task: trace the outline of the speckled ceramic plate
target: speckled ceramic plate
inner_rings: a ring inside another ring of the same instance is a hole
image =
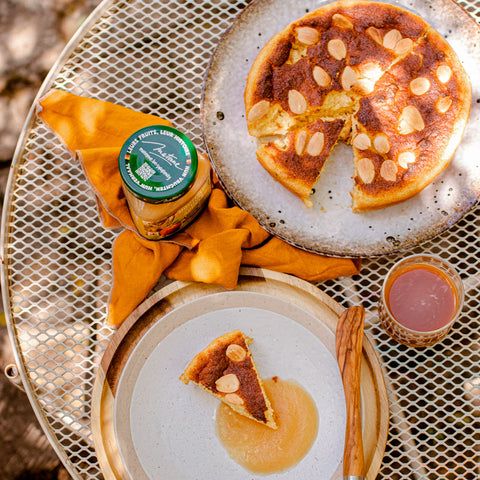
[[[312,209],[307,209],[300,200],[274,180],[256,160],[257,141],[248,134],[243,99],[247,76],[253,62],[263,45],[277,32],[294,20],[328,2],[285,0],[256,0],[245,9],[225,35],[214,54],[206,77],[202,102],[202,116],[205,144],[215,170],[225,189],[237,204],[251,213],[268,231],[293,244],[308,250],[329,255],[360,257],[376,256],[403,250],[443,232],[457,221],[476,204],[480,195],[480,143],[478,133],[480,129],[480,29],[471,16],[452,0],[402,0],[394,3],[420,15],[446,37],[456,52],[470,77],[473,89],[473,99],[470,120],[461,144],[449,166],[434,182],[410,200],[381,210],[363,213],[352,213],[350,192],[353,186],[353,157],[351,148],[344,145],[337,146],[327,164],[315,189]]]
[[[338,319],[344,309],[327,295],[312,285],[295,277],[259,269],[242,268],[236,289],[228,292],[218,286],[195,283],[175,282],[150,297],[124,322],[107,349],[98,370],[92,397],[92,429],[96,453],[106,479],[128,480],[228,478],[234,480],[261,479],[265,476],[251,474],[230,458],[220,443],[215,430],[215,414],[220,402],[194,384],[185,385],[178,378],[193,357],[219,335],[238,328],[253,339],[251,347],[260,375],[266,379],[276,375],[283,379],[296,381],[311,394],[320,413],[318,434],[310,451],[297,465],[285,472],[269,475],[269,478],[330,480],[342,478],[342,460],[345,432],[345,402],[342,382],[335,355],[335,332]],[[389,408],[383,375],[371,343],[364,335],[361,374],[362,415],[366,479],[375,480],[382,461],[388,432]]]
[[[325,328],[317,337],[297,321],[302,315],[305,323],[314,323],[315,319],[291,304],[275,298],[252,292],[224,292],[197,300],[170,313],[150,330],[133,353],[121,377],[114,410],[114,421],[118,446],[131,478],[136,480],[214,478],[221,472],[221,477],[236,480],[258,477],[249,474],[239,465],[230,459],[227,452],[221,445],[216,434],[214,418],[219,402],[194,385],[185,386],[178,378],[192,357],[219,335],[239,328],[254,339],[251,348],[262,376],[269,378],[275,375],[285,379],[294,379],[306,388],[315,400],[319,412],[320,432],[309,454],[286,478],[317,479],[330,480],[341,462],[343,451],[345,420],[345,405],[342,382],[335,358],[324,343],[333,344],[334,335]],[[270,475],[274,478],[286,476]]]

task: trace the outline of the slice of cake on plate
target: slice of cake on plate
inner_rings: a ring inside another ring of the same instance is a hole
[[[186,385],[191,381],[231,407],[236,412],[271,428],[277,429],[274,417],[274,413],[269,400],[265,393],[262,380],[259,375],[248,345],[252,340],[239,330],[235,330],[218,337],[203,350],[194,357],[180,377]]]

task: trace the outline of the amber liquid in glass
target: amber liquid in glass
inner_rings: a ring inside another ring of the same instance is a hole
[[[429,332],[444,327],[455,315],[458,305],[458,300],[454,285],[448,276],[441,270],[431,265],[423,264],[410,264],[400,269],[392,275],[386,286],[385,297],[389,310],[398,322],[407,328],[419,332]]]

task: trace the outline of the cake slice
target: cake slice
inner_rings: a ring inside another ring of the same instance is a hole
[[[194,357],[179,379],[187,384],[191,381],[198,385],[206,391],[225,403],[238,413],[274,429],[278,428],[274,419],[274,413],[269,400],[265,393],[262,380],[259,375],[248,345],[252,340],[239,330],[235,330],[218,337],[203,350]]]
[[[285,187],[301,198],[304,203],[309,209],[312,205],[311,196],[315,185],[327,159],[338,140],[342,138],[342,133],[350,130],[349,126],[345,127],[345,122],[339,119],[330,122],[328,121],[318,120],[302,129],[291,132],[285,137],[260,146],[257,150],[257,159],[273,178],[278,181]]]

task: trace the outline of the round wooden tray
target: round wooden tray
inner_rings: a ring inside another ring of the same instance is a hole
[[[132,358],[139,357],[137,347],[153,328],[165,326],[162,338],[168,336],[171,331],[191,321],[192,316],[201,314],[189,306],[202,302],[208,307],[205,297],[216,298],[214,308],[223,308],[218,306],[219,294],[230,299],[233,293],[216,286],[197,283],[174,282],[150,297],[131,314],[114,335],[99,365],[93,391],[91,424],[94,444],[100,466],[106,479],[131,479],[133,474],[128,472],[117,440],[118,428],[114,419],[117,397],[122,381],[122,374],[133,368],[127,364]],[[273,305],[276,301],[292,304],[292,310],[306,311],[305,320],[298,316],[293,320],[326,343],[328,351],[335,356],[334,346],[330,338],[334,338],[337,321],[344,308],[316,287],[295,277],[262,269],[242,268],[237,286],[233,292],[250,292],[264,295],[267,303],[270,297]],[[369,339],[364,335],[361,379],[363,427],[366,478],[372,480],[376,477],[381,465],[388,434],[389,408],[385,384],[381,368]],[[171,326],[164,317],[176,310],[190,308],[192,312],[176,321],[178,325]],[[340,464],[331,478],[342,478]],[[175,381],[185,365],[179,365]],[[193,350],[187,354],[193,357],[197,352]],[[323,339],[326,331],[329,338]],[[277,313],[289,315],[283,311]]]

